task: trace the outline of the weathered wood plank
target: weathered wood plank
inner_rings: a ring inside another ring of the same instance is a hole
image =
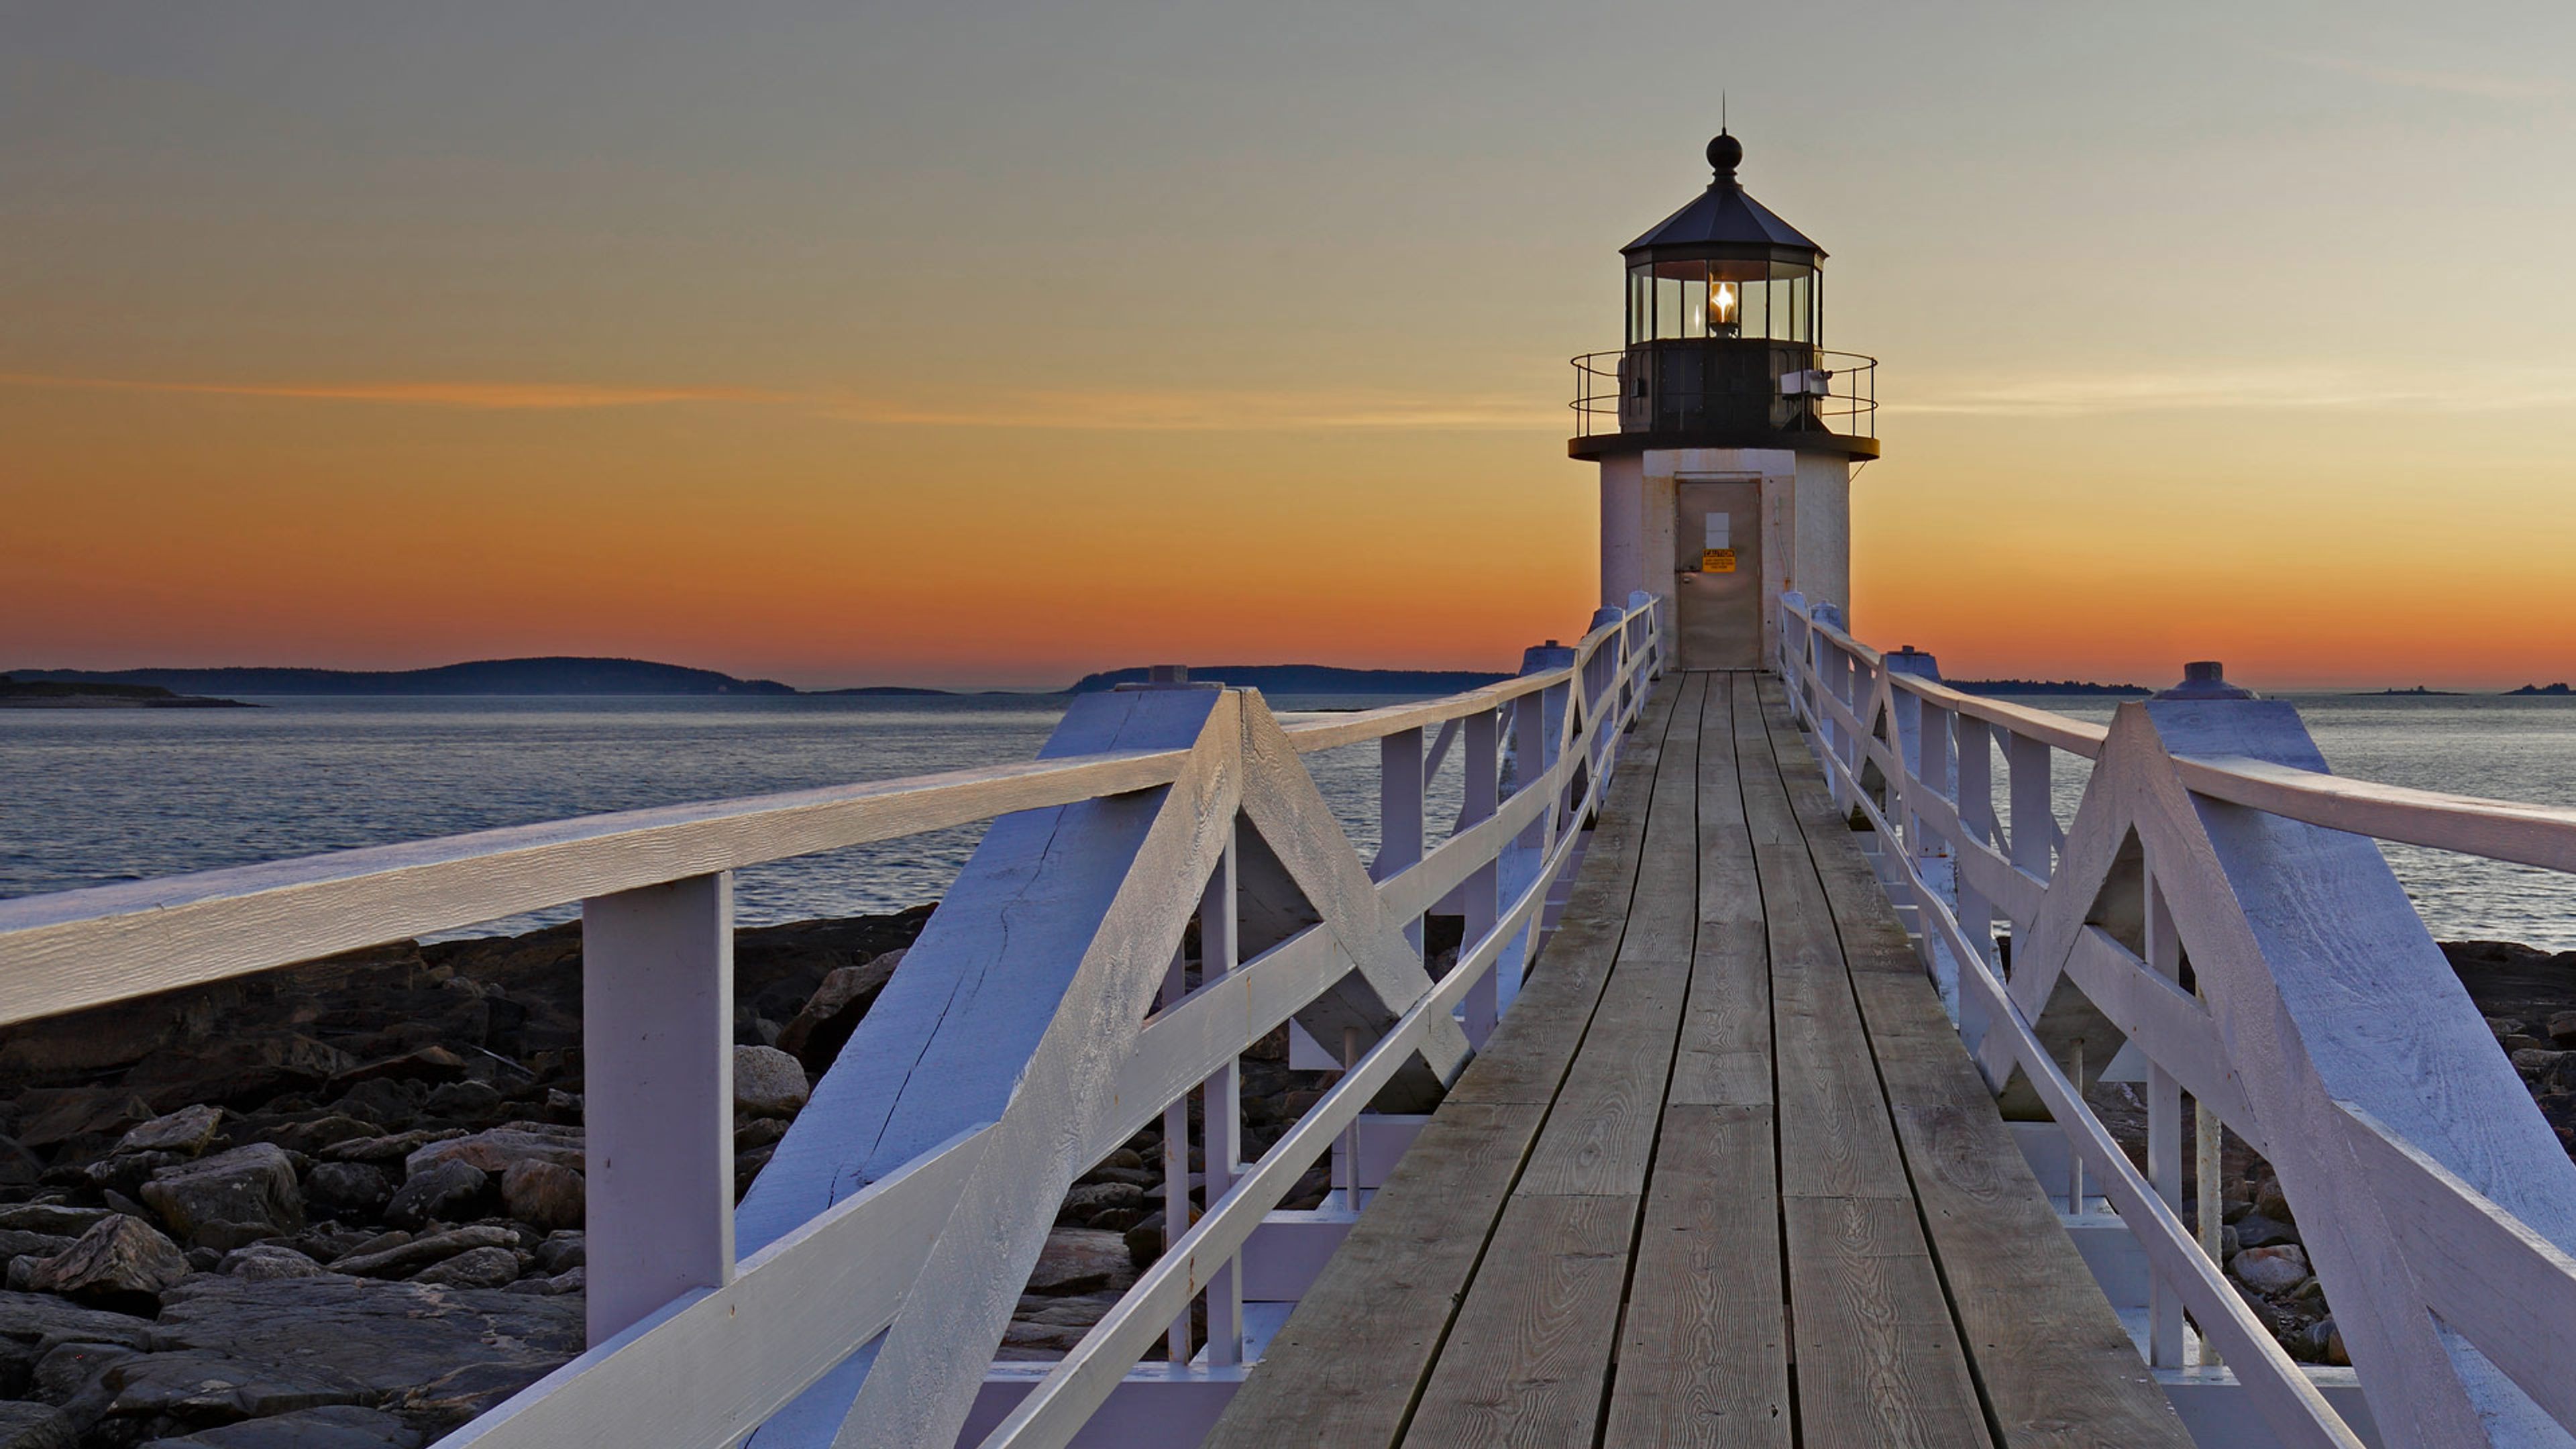
[[[1790,1196],[1782,1198],[1802,1438],[1812,1445],[1931,1446],[1988,1449],[1991,1443],[1933,1262],[1924,1244],[1912,1199]]]
[[[1392,1445],[1409,1413],[1544,1116],[1543,1105],[1451,1103],[1433,1115],[1204,1441],[1210,1449]]]
[[[1522,1445],[1543,1449],[1590,1442],[1598,1424],[1639,1207],[1638,1197],[1622,1196],[1515,1196],[1440,1357],[1403,1441],[1408,1447]]]
[[[1773,1098],[1771,994],[1762,897],[1747,823],[1734,736],[1734,690],[1731,683],[1711,690],[1702,717],[1703,742],[1699,755],[1699,916],[1690,995],[1667,1099],[1670,1103],[1769,1104]]]
[[[1786,1446],[1791,1442],[1790,1389],[1771,1112],[1763,1106],[1668,1105],[1639,1240],[1632,1289],[1604,1437],[1604,1449],[1644,1449],[1648,1446]]]

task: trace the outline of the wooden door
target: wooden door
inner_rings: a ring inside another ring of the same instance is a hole
[[[1675,589],[1680,658],[1684,669],[1732,669],[1762,666],[1760,483],[1750,482],[1682,482],[1677,487]]]

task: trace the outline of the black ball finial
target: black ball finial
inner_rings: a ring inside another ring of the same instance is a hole
[[[1742,143],[1729,134],[1722,132],[1709,142],[1705,155],[1719,179],[1732,179],[1743,155]]]

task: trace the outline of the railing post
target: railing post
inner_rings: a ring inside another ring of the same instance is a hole
[[[1232,1058],[1202,1088],[1204,1202],[1212,1208],[1231,1188],[1241,1159],[1240,1056]],[[1199,913],[1203,987],[1232,973],[1240,964],[1236,898],[1237,847],[1231,831]],[[1207,1289],[1207,1352],[1210,1365],[1240,1364],[1244,1324],[1239,1255],[1211,1274]],[[1420,731],[1411,731],[1418,771]]]
[[[1394,732],[1380,739],[1380,844],[1371,879],[1383,882],[1424,859],[1424,805],[1425,775],[1422,731],[1418,728]],[[1405,923],[1405,935],[1419,958],[1423,945],[1422,926],[1419,917]]]
[[[2181,1121],[2180,1090],[2176,1079],[2149,1057],[2147,1174],[2157,1194],[2179,1215],[2181,1205]],[[2174,922],[2151,857],[2144,872],[2145,914],[2145,960],[2150,971],[2178,983],[2181,952]],[[2154,1368],[2180,1368],[2183,1364],[2184,1332],[2183,1303],[2163,1274],[2150,1274],[2149,1363]]]
[[[2051,805],[2050,748],[2044,741],[2011,733],[2006,744],[2009,776],[2009,851],[2012,864],[2045,883],[2053,872],[2053,840],[2055,823]],[[2031,922],[2014,921],[2016,936],[2027,930]]]
[[[1486,710],[1464,718],[1464,795],[1459,827],[1461,832],[1493,816],[1498,806],[1499,760],[1499,710]],[[1459,952],[1460,957],[1495,926],[1498,916],[1499,860],[1488,859],[1463,883],[1460,894],[1463,931]],[[1471,1046],[1481,1049],[1490,1034],[1498,1014],[1495,977],[1490,971],[1470,988],[1464,1002],[1463,1030]]]
[[[720,872],[583,901],[583,997],[587,1194],[587,1341],[595,1347],[684,1293],[723,1286],[734,1276],[732,880]]]

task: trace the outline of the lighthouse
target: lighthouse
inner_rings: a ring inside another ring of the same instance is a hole
[[[1575,359],[1577,431],[1568,452],[1599,467],[1601,602],[1622,606],[1640,589],[1663,599],[1681,668],[1755,668],[1774,656],[1780,595],[1795,589],[1812,603],[1848,606],[1850,481],[1854,465],[1880,455],[1874,427],[1874,358],[1823,349],[1822,248],[1745,192],[1737,177],[1744,146],[1724,131],[1706,147],[1713,177],[1702,193],[1622,249],[1626,306],[1624,347]]]

